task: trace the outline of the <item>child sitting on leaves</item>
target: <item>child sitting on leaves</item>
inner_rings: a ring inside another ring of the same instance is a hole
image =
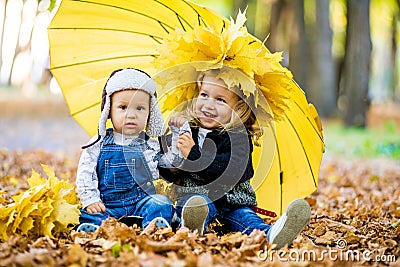
[[[154,81],[145,72],[131,68],[125,68],[113,72],[105,84],[102,97],[101,114],[98,131],[98,136],[92,139],[89,144],[85,146],[78,165],[76,186],[83,207],[81,211],[79,231],[94,232],[102,222],[110,216],[118,219],[130,216],[139,216],[143,218],[142,227],[169,227],[174,211],[173,205],[168,197],[156,193],[153,181],[158,179],[158,166],[160,158],[160,148],[157,140],[150,138],[164,134],[164,122],[156,98],[156,89]],[[106,130],[106,121],[110,117],[113,127]]]
[[[172,117],[169,121],[170,127],[180,128],[180,134],[177,141],[177,146],[183,158],[181,163],[177,164],[178,171],[171,172],[167,169],[160,169],[160,174],[166,179],[176,183],[176,190],[181,196],[178,200],[176,209],[182,225],[203,234],[207,225],[216,218],[230,231],[236,231],[249,234],[255,229],[263,230],[266,234],[269,242],[276,244],[277,249],[291,243],[307,224],[310,218],[310,207],[304,199],[297,199],[290,204],[284,214],[272,225],[267,224],[251,207],[257,205],[256,196],[250,182],[254,172],[252,164],[253,138],[261,134],[260,130],[256,125],[256,118],[239,87],[229,88],[222,78],[218,77],[219,70],[210,70],[201,75],[196,90],[198,91],[197,98],[187,105],[188,109],[189,125],[184,117]]]

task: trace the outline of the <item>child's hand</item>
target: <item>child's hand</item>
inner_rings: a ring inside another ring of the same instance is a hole
[[[195,143],[192,137],[189,133],[185,133],[181,135],[180,135],[178,140],[177,145],[178,148],[181,152],[184,158],[187,158],[192,148],[195,144]]]
[[[188,121],[186,119],[182,117],[172,116],[169,121],[168,124],[170,126],[174,126],[179,128],[183,126],[184,123]]]
[[[105,212],[106,210],[106,209],[105,205],[101,202],[96,202],[91,204],[86,207],[86,211],[91,214],[97,213],[100,212]]]

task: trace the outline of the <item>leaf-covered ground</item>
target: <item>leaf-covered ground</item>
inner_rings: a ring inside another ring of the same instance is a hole
[[[290,247],[272,252],[263,232],[255,231],[249,236],[238,233],[222,235],[215,231],[219,226],[210,227],[205,235],[200,236],[185,229],[180,229],[175,232],[170,229],[161,229],[144,233],[139,228],[129,227],[117,221],[109,221],[93,234],[71,232],[66,234],[58,235],[54,238],[44,237],[29,238],[21,236],[13,236],[6,242],[0,244],[0,266],[208,266],[284,266],[288,265],[315,266],[351,266],[356,265],[379,266],[400,266],[400,167],[397,162],[384,159],[374,159],[346,160],[341,157],[325,155],[321,168],[318,190],[307,199],[312,209],[312,218],[309,224]],[[0,188],[11,196],[28,189],[27,179],[31,174],[31,170],[42,171],[40,163],[45,163],[55,170],[56,176],[62,179],[68,179],[73,183],[76,170],[76,160],[62,155],[38,150],[19,152],[2,150],[0,154]],[[274,219],[266,218],[268,222],[274,223]]]
[[[353,147],[351,160],[346,160],[344,156],[324,155],[317,191],[307,199],[312,209],[312,220],[290,247],[272,253],[263,232],[253,232],[251,236],[234,233],[221,236],[217,230],[218,226],[210,227],[205,235],[199,236],[184,229],[174,232],[169,229],[144,233],[140,229],[129,227],[115,221],[110,221],[94,234],[78,233],[74,231],[51,238],[43,236],[34,237],[14,236],[0,244],[0,266],[198,266],[355,266],[400,266],[400,165],[398,160],[356,158],[366,155],[375,157],[380,143],[392,149],[392,144],[399,144],[398,134],[392,133],[393,139],[376,140],[370,136],[361,140],[357,134],[352,140],[347,139],[351,132],[337,131],[337,139],[326,132],[327,150],[342,153]],[[34,170],[45,177],[41,162],[54,170],[57,177],[74,183],[80,146],[89,139],[83,131],[70,117],[62,99],[51,100],[47,98],[24,101],[20,96],[0,95],[0,133],[0,191],[7,191],[4,205],[12,201],[11,197],[29,189],[27,180]],[[368,117],[382,124],[385,117],[398,118],[398,112],[393,115],[382,109]],[[396,156],[399,149],[393,150],[389,155]],[[368,149],[365,153],[359,149],[367,145]],[[275,219],[265,218],[269,222],[273,223]],[[400,118],[396,124],[400,127]]]

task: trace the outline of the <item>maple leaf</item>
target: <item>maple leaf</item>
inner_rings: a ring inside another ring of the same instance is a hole
[[[60,193],[56,195],[56,198],[53,204],[54,210],[55,211],[51,214],[54,216],[55,221],[62,225],[60,230],[61,230],[68,227],[68,225],[72,222],[70,221],[77,223],[79,222],[79,217],[80,213],[79,208],[79,204],[78,203],[74,204],[70,204],[67,199],[69,192],[66,190],[60,190]]]
[[[31,177],[27,179],[28,183],[31,188],[37,186],[43,185],[46,181],[40,174],[33,170],[32,169],[32,173]]]
[[[36,235],[45,235],[53,237],[53,233],[69,231],[71,225],[78,224],[80,215],[78,198],[76,195],[73,185],[64,180],[59,180],[55,175],[54,170],[46,165],[42,165],[42,167],[48,177],[47,179],[43,178],[40,174],[32,170],[32,174],[28,181],[30,188],[24,192],[12,197],[14,202],[4,206],[0,206],[0,239],[5,242],[11,236],[17,234],[22,234],[27,236]]]
[[[197,46],[200,51],[209,58],[219,58],[221,55],[224,49],[224,45],[223,40],[222,40],[220,35],[215,33],[211,28],[204,28],[196,27],[193,32],[194,37],[194,41],[193,45]],[[215,44],[211,46],[209,44]],[[219,61],[219,59],[216,60]]]

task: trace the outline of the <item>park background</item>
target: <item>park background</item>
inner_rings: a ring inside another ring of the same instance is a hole
[[[315,105],[324,123],[327,151],[351,149],[350,142],[356,150],[373,156],[384,153],[398,158],[400,151],[399,138],[396,138],[400,128],[400,48],[400,21],[399,0],[346,0],[291,0],[203,1],[198,0],[193,2],[212,8],[226,16],[235,18],[239,9],[247,11],[247,28],[273,52],[283,51],[283,65],[291,69],[295,80],[305,92],[309,101]],[[49,47],[46,29],[57,8],[58,2],[47,0],[2,0],[0,4],[0,86],[1,120],[0,129],[3,134],[0,144],[0,148],[19,149],[40,148],[54,150],[71,150],[89,138],[69,117],[60,91],[49,70]],[[346,139],[336,140],[335,135],[349,137],[347,142]]]

